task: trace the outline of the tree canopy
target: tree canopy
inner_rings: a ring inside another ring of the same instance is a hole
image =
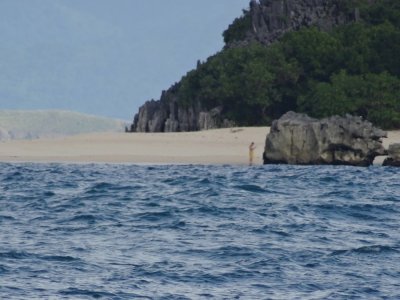
[[[199,101],[207,108],[223,106],[225,116],[241,125],[265,125],[289,110],[304,112],[316,117],[323,117],[335,114],[357,114],[384,128],[400,128],[400,60],[398,54],[400,50],[400,3],[395,0],[383,0],[369,6],[361,6],[362,21],[338,27],[328,33],[315,28],[305,28],[298,31],[288,33],[277,42],[267,47],[256,42],[246,46],[226,49],[211,57],[182,78],[178,92],[178,98],[181,105],[189,105]],[[236,20],[224,34],[225,41],[243,37],[243,32],[249,21],[245,16]]]

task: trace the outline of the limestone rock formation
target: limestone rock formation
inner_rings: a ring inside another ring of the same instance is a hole
[[[199,103],[187,107],[179,106],[176,102],[164,103],[152,100],[147,102],[141,107],[139,109],[139,113],[135,116],[134,121],[131,127],[131,132],[171,132],[194,131],[228,127],[234,126],[234,122],[221,118],[222,107],[216,107],[208,111],[202,108]]]
[[[375,157],[381,155],[385,155],[386,151],[383,146],[381,138],[387,137],[387,133],[375,127],[369,122],[363,120],[359,117],[347,115],[344,117],[335,116],[319,120],[311,118],[304,114],[300,114],[292,112],[288,112],[278,120],[273,121],[270,133],[267,137],[266,142],[264,156],[264,164],[280,163],[289,164],[300,164],[304,165],[313,164],[349,165],[360,166],[368,166],[372,164]]]
[[[316,26],[323,30],[328,30],[336,26],[354,21],[359,18],[357,9],[350,11],[346,8],[345,1],[340,0],[250,0],[250,10],[241,18],[248,18],[251,24],[246,24],[248,28],[244,28],[244,39],[242,35],[239,40],[228,41],[226,48],[244,46],[256,41],[265,45],[269,45],[281,37],[287,32],[311,26]],[[228,111],[228,107],[206,107],[201,103],[197,103],[186,106],[179,101],[179,82],[162,93],[160,100],[156,101],[152,100],[147,102],[141,107],[128,131],[137,132],[156,132],[191,131],[232,126],[233,122],[226,120],[223,116],[224,109]]]
[[[175,94],[177,86],[173,86],[170,90],[163,92],[160,100],[156,101],[152,100],[147,102],[139,108],[139,112],[135,115],[134,120],[130,130],[132,132],[169,132],[190,131],[194,131],[225,127],[230,127],[234,126],[234,123],[221,117],[223,109],[223,107],[216,107],[210,110],[206,110],[199,102],[191,105],[186,106],[178,104],[178,99]]]
[[[391,166],[400,167],[400,143],[397,143],[389,145],[388,152],[388,157],[384,160],[383,165],[384,166]]]
[[[345,24],[359,19],[359,12],[357,8],[349,11],[345,9],[343,1],[335,0],[328,1],[326,0],[259,0],[261,1],[252,0],[250,4],[250,8],[251,28],[246,34],[246,38],[241,41],[236,41],[231,45],[227,46],[245,45],[255,41],[268,45],[272,43],[281,37],[287,32],[297,30],[304,27],[316,26],[323,30],[329,30],[336,26]]]

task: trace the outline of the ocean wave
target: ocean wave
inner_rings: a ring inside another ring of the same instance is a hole
[[[107,292],[102,291],[88,290],[73,288],[69,288],[67,289],[61,290],[58,292],[60,295],[69,296],[85,296],[96,299],[106,298],[107,299],[112,299],[116,297],[117,297],[117,295],[113,293]]]
[[[349,249],[336,250],[332,251],[331,255],[342,255],[361,254],[369,254],[378,255],[386,253],[399,253],[399,249],[398,247],[383,245],[371,245],[367,246],[363,246],[355,248]]]
[[[0,173],[1,186],[0,209],[0,273],[1,277],[0,298],[9,299],[37,298],[132,299],[191,299],[204,298],[227,299],[291,299],[370,298],[395,299],[399,297],[396,263],[400,258],[399,236],[400,190],[399,169],[328,166],[300,166],[272,165],[251,167],[236,166],[161,165],[155,166],[93,164],[1,164]]]

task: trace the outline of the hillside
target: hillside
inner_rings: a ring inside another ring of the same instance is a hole
[[[225,43],[224,49],[204,62],[199,62],[196,69],[189,72],[177,83],[162,93],[160,100],[146,102],[139,110],[131,126],[131,131],[188,131],[230,126],[234,124],[242,126],[267,125],[289,110],[303,112],[315,117],[324,117],[336,114],[343,115],[347,113],[358,115],[385,129],[400,128],[400,60],[398,56],[400,44],[400,3],[395,0],[318,0],[312,1],[273,0],[259,2],[251,1],[249,9],[233,22],[223,34]]]
[[[125,123],[119,120],[82,114],[68,111],[47,110],[39,111],[22,111],[0,110],[0,140],[21,139],[31,139],[45,137],[54,137],[96,132],[123,132]]]

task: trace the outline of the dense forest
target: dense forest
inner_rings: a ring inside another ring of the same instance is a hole
[[[211,108],[218,106],[224,106],[223,115],[241,125],[266,125],[289,110],[304,112],[315,117],[324,117],[336,114],[342,115],[348,113],[362,116],[377,125],[387,129],[400,127],[400,0],[380,0],[371,5],[363,5],[364,1],[342,1],[346,9],[352,9],[351,5],[357,4],[360,9],[361,19],[357,22],[337,27],[329,31],[322,31],[315,27],[307,28],[285,34],[280,40],[268,46],[255,42],[245,46],[229,47],[199,64],[196,70],[189,72],[182,78],[177,92],[180,105],[190,105],[199,101],[206,107]],[[226,43],[242,39],[251,25],[248,12],[244,11],[243,16],[235,20],[223,34]]]

